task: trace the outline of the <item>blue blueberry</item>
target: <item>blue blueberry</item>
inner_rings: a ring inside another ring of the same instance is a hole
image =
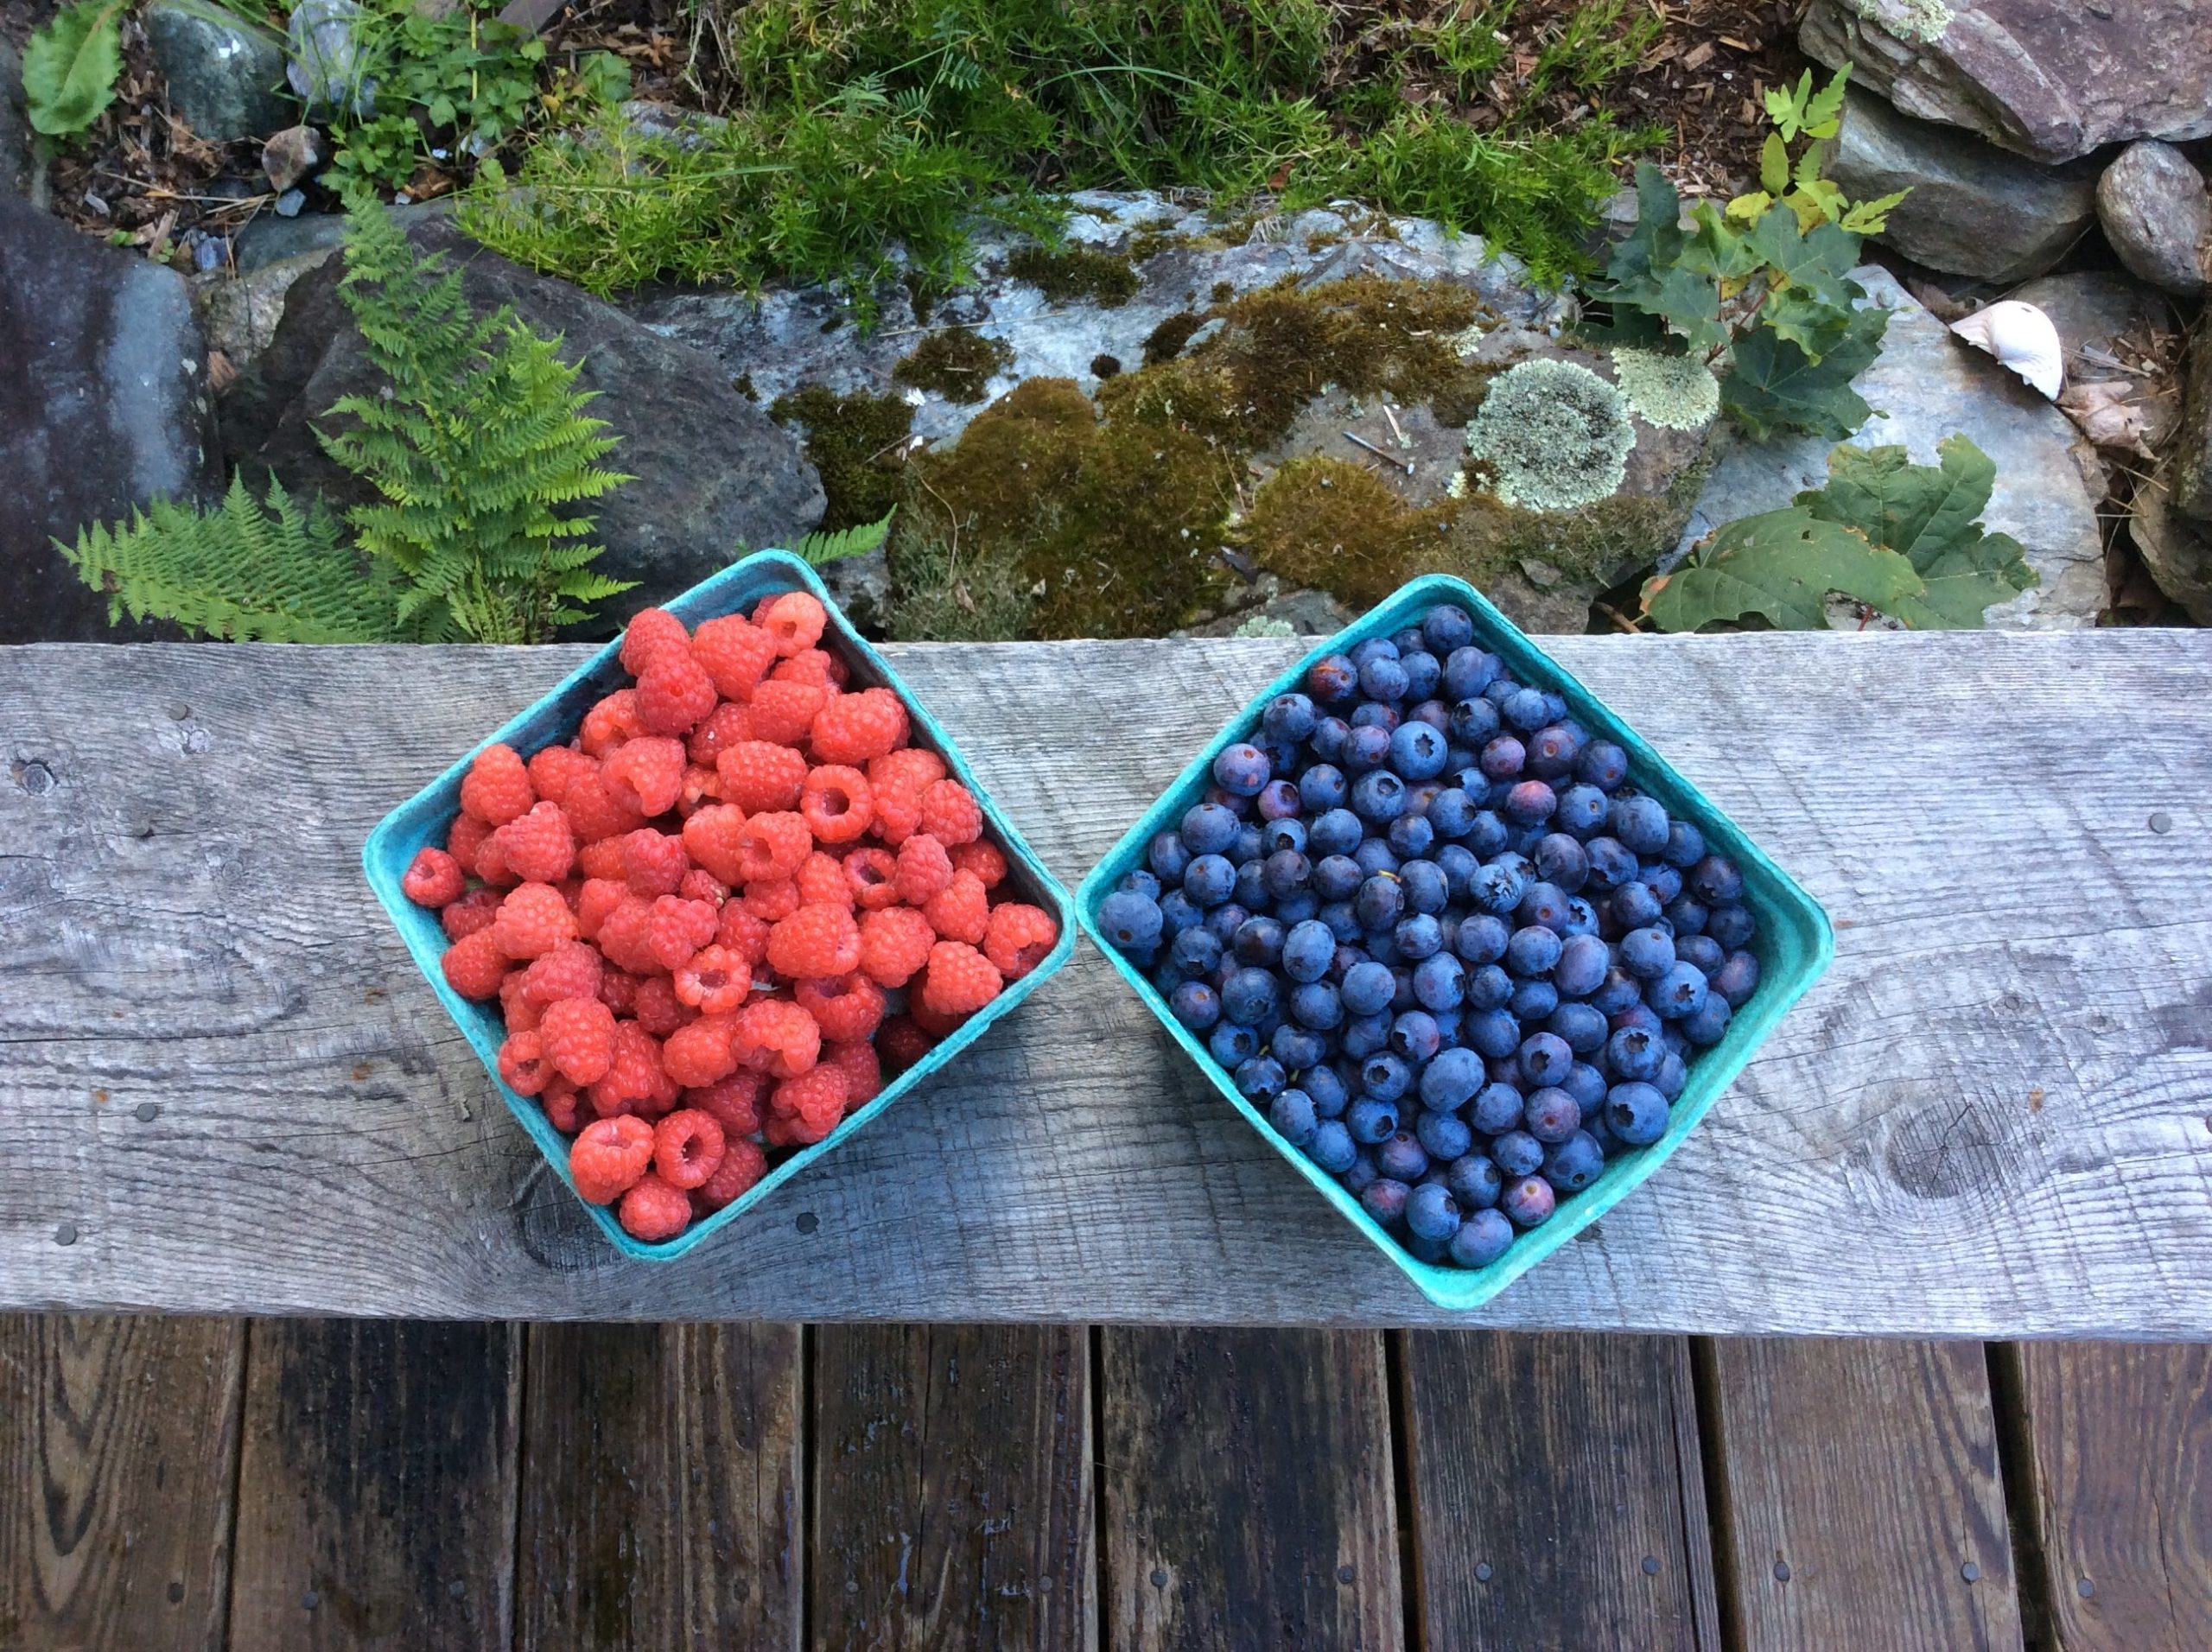
[[[1277,1024],[1268,1043],[1268,1050],[1289,1073],[1297,1074],[1325,1059],[1330,1050],[1330,1041],[1321,1033],[1301,1024],[1293,1018]]]
[[[1577,763],[1576,774],[1584,782],[1608,793],[1618,787],[1626,778],[1629,765],[1625,752],[1616,743],[1601,740],[1592,741],[1585,747]]]
[[[1619,944],[1619,960],[1625,971],[1643,981],[1656,982],[1675,967],[1676,958],[1672,937],[1656,928],[1638,928],[1624,936]]]
[[[1275,899],[1294,894],[1309,886],[1313,864],[1304,854],[1294,848],[1274,849],[1262,864],[1261,879],[1266,893]]]
[[[1228,1020],[1222,1020],[1213,1026],[1208,1040],[1209,1052],[1219,1064],[1231,1071],[1259,1052],[1260,1036],[1253,1027]]]
[[[1608,822],[1611,836],[1637,855],[1654,855],[1667,847],[1669,823],[1665,809],[1655,799],[1645,796],[1616,797],[1611,806]]]
[[[1625,1144],[1634,1146],[1648,1145],[1659,1140],[1667,1129],[1669,1115],[1668,1098],[1649,1082],[1634,1081],[1616,1084],[1608,1093],[1605,1109],[1605,1121],[1611,1133]]]
[[[1719,969],[1728,956],[1710,936],[1700,935],[1676,937],[1674,943],[1676,957],[1698,968],[1710,977]]]
[[[1261,721],[1263,733],[1269,743],[1294,745],[1304,741],[1312,734],[1319,716],[1313,700],[1306,694],[1292,691],[1277,696],[1263,710]]]
[[[1571,933],[1562,944],[1560,957],[1552,972],[1552,982],[1562,996],[1579,998],[1597,991],[1605,982],[1611,963],[1611,953],[1605,943],[1590,932]]]
[[[1398,1129],[1398,1111],[1391,1100],[1370,1096],[1363,1096],[1351,1103],[1345,1116],[1347,1125],[1356,1141],[1367,1145],[1375,1145],[1389,1139]]]
[[[1511,781],[1518,778],[1525,761],[1525,750],[1518,740],[1510,735],[1499,735],[1481,747],[1478,766],[1483,775],[1492,782]]]
[[[1385,1177],[1409,1184],[1416,1183],[1428,1169],[1428,1155],[1414,1134],[1402,1130],[1378,1146],[1376,1159],[1378,1167]]]
[[[1460,1209],[1447,1186],[1432,1183],[1414,1188],[1408,1198],[1404,1214],[1408,1228],[1415,1236],[1438,1242],[1447,1242],[1456,1236],[1462,1224]]]
[[[1573,1052],[1563,1039],[1551,1032],[1539,1032],[1525,1039],[1516,1053],[1521,1073],[1530,1088],[1555,1084],[1573,1064]]]
[[[1309,1157],[1325,1171],[1336,1175],[1348,1170],[1357,1158],[1357,1147],[1343,1122],[1333,1118],[1321,1120],[1305,1146]]]
[[[1580,841],[1562,831],[1551,832],[1540,838],[1531,856],[1539,878],[1572,893],[1579,892],[1586,881],[1589,869],[1588,855]]]
[[[1315,918],[1327,926],[1341,945],[1357,941],[1363,932],[1349,900],[1335,900],[1323,903],[1315,912]]]
[[[1739,905],[1722,904],[1714,906],[1710,912],[1706,931],[1720,946],[1732,952],[1745,948],[1757,932],[1756,921],[1747,908]]]
[[[1363,1061],[1359,1071],[1361,1090],[1364,1097],[1376,1102],[1393,1103],[1404,1096],[1411,1083],[1411,1070],[1407,1061],[1393,1050],[1384,1049],[1370,1055]]]
[[[1700,1007],[1708,995],[1708,984],[1702,972],[1691,964],[1677,963],[1646,988],[1646,1002],[1664,1020],[1675,1020],[1690,1015]]]
[[[1510,974],[1502,964],[1491,963],[1480,966],[1472,971],[1468,977],[1465,1008],[1470,1014],[1502,1009],[1510,1001],[1515,984]]]
[[[1344,1013],[1338,988],[1324,980],[1297,984],[1289,994],[1288,1009],[1291,1019],[1301,1026],[1325,1032],[1334,1030],[1344,1023]]]
[[[1411,1191],[1406,1183],[1384,1176],[1380,1176],[1359,1195],[1362,1205],[1374,1219],[1386,1226],[1395,1225],[1404,1215]]]
[[[1446,691],[1456,697],[1478,696],[1497,679],[1503,668],[1497,658],[1477,646],[1465,645],[1452,650],[1446,657],[1442,683]]]
[[[1452,1162],[1470,1151],[1474,1142],[1469,1125],[1450,1113],[1422,1109],[1416,1120],[1415,1129],[1418,1139],[1433,1160],[1440,1164]]]
[[[1451,1261],[1461,1267],[1478,1270],[1497,1261],[1510,1247],[1515,1235],[1510,1223],[1495,1209],[1480,1209],[1467,1216],[1450,1242],[1447,1253]]]
[[[1738,950],[1729,954],[1711,977],[1710,988],[1726,1002],[1732,1009],[1740,1008],[1756,991],[1760,977],[1760,966],[1757,958],[1748,951]]]
[[[1586,1124],[1601,1109],[1608,1086],[1605,1077],[1596,1067],[1581,1061],[1576,1061],[1559,1086],[1574,1097],[1582,1110]]]
[[[1551,1217],[1556,1209],[1556,1197],[1549,1183],[1531,1173],[1509,1185],[1503,1193],[1499,1207],[1516,1226],[1524,1229],[1535,1228]]]
[[[1416,1069],[1436,1054],[1441,1044],[1441,1032],[1433,1016],[1421,1009],[1408,1009],[1393,1019],[1389,1048],[1412,1067]]]
[[[1226,791],[1240,797],[1255,797],[1270,780],[1273,766],[1262,749],[1248,742],[1236,742],[1225,747],[1217,757],[1211,770],[1214,782]]]
[[[1414,859],[1425,855],[1434,843],[1434,829],[1423,816],[1409,812],[1416,799],[1410,791],[1408,798],[1408,810],[1389,823],[1384,839],[1394,852],[1403,859]]]
[[[1312,1101],[1318,1115],[1325,1120],[1341,1117],[1349,1103],[1349,1092],[1342,1079],[1334,1068],[1325,1064],[1317,1064],[1300,1074],[1300,1086]]]
[[[1662,1062],[1659,1072],[1651,1082],[1670,1102],[1680,1096],[1687,1084],[1688,1074],[1687,1065],[1680,1054],[1669,1050]]]
[[[1503,917],[1516,912],[1526,893],[1527,883],[1524,874],[1501,857],[1481,867],[1472,880],[1470,893],[1474,904],[1484,912]]]
[[[1271,904],[1273,898],[1266,888],[1264,862],[1256,855],[1238,864],[1232,892],[1232,899],[1249,912]]]
[[[1249,967],[1234,970],[1222,985],[1221,993],[1224,1013],[1229,1021],[1253,1026],[1279,1012],[1279,990],[1275,975],[1268,969]]]
[[[1568,918],[1570,897],[1555,885],[1537,881],[1526,886],[1516,914],[1523,925],[1539,926],[1557,932],[1562,930]]]
[[[1450,953],[1440,953],[1426,959],[1416,967],[1414,975],[1414,998],[1426,1008],[1433,1011],[1457,1010],[1465,1001],[1466,981],[1465,965]]]
[[[1282,971],[1295,983],[1318,982],[1327,973],[1334,959],[1336,942],[1327,927],[1317,920],[1309,919],[1288,929],[1281,943],[1280,957]]]
[[[1447,658],[1456,651],[1470,644],[1473,637],[1473,625],[1465,611],[1450,604],[1440,604],[1430,609],[1424,618],[1421,628],[1423,639],[1428,648],[1440,657]]]
[[[1562,1002],[1547,1020],[1547,1032],[1564,1042],[1571,1052],[1578,1056],[1592,1054],[1602,1048],[1609,1035],[1608,1018],[1585,1002]],[[1554,1077],[1548,1082],[1560,1082]]]
[[[1354,1161],[1338,1178],[1340,1184],[1356,1197],[1363,1195],[1381,1176],[1375,1162],[1372,1147],[1358,1147],[1356,1151]]]
[[[1302,807],[1309,813],[1319,814],[1340,807],[1348,795],[1348,782],[1342,771],[1331,763],[1319,761],[1304,771],[1298,778],[1297,789]]]
[[[1405,893],[1406,905],[1412,912],[1433,915],[1441,913],[1450,902],[1451,895],[1448,880],[1438,862],[1417,858],[1403,861],[1396,874]]]
[[[1519,1125],[1525,1098],[1521,1091],[1511,1084],[1489,1082],[1478,1090],[1473,1098],[1469,1117],[1473,1128],[1483,1134],[1494,1137],[1514,1129]]]
[[[1367,874],[1350,855],[1330,854],[1313,865],[1310,875],[1310,886],[1324,901],[1347,900],[1357,892]]]
[[[1484,1072],[1480,1058],[1470,1049],[1455,1047],[1440,1050],[1427,1065],[1421,1075],[1419,1094],[1424,1107],[1448,1113],[1465,1106],[1483,1085]]]
[[[1608,919],[1623,932],[1655,927],[1663,918],[1663,905],[1650,886],[1637,879],[1618,885],[1605,899]]]
[[[1158,902],[1134,891],[1116,890],[1109,893],[1100,904],[1097,922],[1109,940],[1118,949],[1125,952],[1147,951],[1157,945],[1162,931],[1163,916]]]
[[[1515,931],[1510,939],[1506,955],[1507,966],[1516,975],[1530,977],[1548,973],[1559,963],[1563,952],[1563,943],[1560,936],[1551,929],[1534,924]]]
[[[1565,1141],[1580,1128],[1582,1109],[1579,1102],[1565,1089],[1549,1085],[1529,1094],[1523,1109],[1523,1128],[1538,1141],[1549,1145]]]
[[[1709,906],[1726,906],[1742,899],[1743,878],[1733,862],[1718,855],[1707,855],[1689,869],[1687,883],[1690,893]],[[1732,944],[1723,938],[1724,946]]]
[[[1719,993],[1709,991],[1697,1008],[1681,1019],[1679,1025],[1686,1039],[1694,1046],[1706,1047],[1718,1043],[1725,1033],[1732,1013],[1727,1001]]]
[[[1361,774],[1351,785],[1350,794],[1351,809],[1363,822],[1383,825],[1404,812],[1407,800],[1405,782],[1393,772],[1377,768]]]
[[[1169,999],[1171,1011],[1181,1025],[1194,1032],[1203,1032],[1213,1026],[1220,1017],[1219,996],[1211,987],[1201,981],[1189,980],[1174,988]]]
[[[1499,734],[1501,722],[1497,707],[1486,699],[1477,696],[1459,699],[1449,710],[1447,731],[1453,740],[1461,747],[1478,752]]]
[[[1414,912],[1400,919],[1394,928],[1394,940],[1400,958],[1415,963],[1437,955],[1443,944],[1443,930],[1436,918],[1427,913]]]
[[[1537,1171],[1542,1161],[1544,1145],[1525,1130],[1513,1128],[1497,1135],[1491,1144],[1491,1156],[1508,1178],[1530,1176]]]
[[[1170,944],[1170,959],[1194,976],[1209,975],[1220,966],[1225,948],[1220,939],[1202,925],[1192,925],[1179,931]]]
[[[1397,658],[1377,655],[1369,658],[1360,666],[1360,686],[1373,701],[1396,702],[1404,698],[1410,685],[1409,675],[1404,666]]]
[[[1505,1007],[1479,1011],[1467,1016],[1463,1024],[1463,1037],[1469,1045],[1485,1057],[1502,1058],[1516,1054],[1521,1039],[1519,1023]]]
[[[1344,1053],[1356,1062],[1387,1049],[1391,1018],[1387,1010],[1348,1020],[1340,1032],[1339,1042]]]
[[[1159,901],[1164,935],[1173,937],[1203,923],[1204,914],[1179,887],[1168,890]]]
[[[1268,1101],[1286,1087],[1287,1077],[1281,1063],[1271,1055],[1260,1054],[1248,1058],[1235,1070],[1234,1079],[1239,1091],[1249,1099],[1260,1102]]]
[[[1589,867],[1586,890],[1602,893],[1619,888],[1634,881],[1639,868],[1636,856],[1614,837],[1600,836],[1588,839],[1585,845]]]
[[[1308,743],[1308,748],[1321,763],[1334,765],[1341,760],[1350,730],[1350,723],[1340,716],[1330,715],[1320,718]]]
[[[1541,1172],[1545,1181],[1560,1194],[1580,1191],[1597,1180],[1605,1166],[1602,1145],[1592,1133],[1579,1129],[1548,1150]]]
[[[1510,942],[1510,931],[1502,918],[1486,912],[1473,913],[1460,921],[1452,938],[1452,950],[1467,963],[1479,967],[1503,957]]]
[[[1580,840],[1586,839],[1599,830],[1609,812],[1609,801],[1605,793],[1586,783],[1572,785],[1560,792],[1552,822],[1559,829]]]
[[[1358,689],[1358,676],[1357,664],[1344,654],[1335,653],[1322,658],[1308,669],[1305,681],[1306,693],[1320,704],[1335,704],[1351,699]]]
[[[1662,908],[1679,899],[1683,893],[1683,874],[1676,868],[1660,861],[1644,863],[1639,869],[1637,880],[1649,889]]]
[[[1684,894],[1668,905],[1663,914],[1670,924],[1677,938],[1704,935],[1707,926],[1709,910],[1692,896]]]
[[[1665,1052],[1664,1045],[1656,1032],[1639,1026],[1624,1026],[1612,1032],[1606,1041],[1604,1052],[1605,1067],[1617,1077],[1625,1081],[1648,1081],[1655,1077]]]
[[[1446,737],[1426,721],[1408,721],[1402,722],[1390,738],[1389,766],[1407,780],[1426,780],[1440,774],[1444,767],[1447,747]]]
[[[1403,886],[1395,875],[1380,874],[1364,880],[1353,897],[1353,909],[1363,930],[1375,932],[1394,926],[1405,906]]]
[[[1236,813],[1222,804],[1200,803],[1185,812],[1180,823],[1180,838],[1192,855],[1219,855],[1228,850],[1234,842],[1240,822]]]
[[[1301,809],[1301,795],[1298,786],[1292,781],[1281,778],[1268,781],[1257,796],[1256,806],[1262,821],[1270,822],[1295,817]]]
[[[1311,1097],[1302,1088],[1286,1088],[1274,1096],[1268,1107],[1269,1122],[1294,1147],[1306,1148],[1313,1142],[1321,1122]]]
[[[1467,793],[1457,785],[1443,791],[1432,801],[1425,816],[1433,833],[1440,838],[1452,842],[1465,838],[1474,829],[1477,811]]]
[[[1500,708],[1505,724],[1517,732],[1530,733],[1541,728],[1548,720],[1548,708],[1543,692],[1534,688],[1522,688],[1512,695]]]
[[[1230,950],[1238,963],[1257,969],[1271,969],[1279,963],[1285,936],[1284,927],[1274,918],[1262,913],[1248,918],[1231,937]]]
[[[1399,858],[1382,837],[1370,836],[1363,838],[1352,852],[1351,857],[1358,865],[1365,876],[1396,872],[1400,864]]]
[[[1569,775],[1586,740],[1583,732],[1574,723],[1554,721],[1536,730],[1526,740],[1529,771],[1542,778],[1558,780]]]
[[[1503,1178],[1494,1161],[1484,1153],[1471,1152],[1452,1160],[1446,1170],[1446,1184],[1465,1210],[1488,1209],[1495,1204],[1503,1189]]]
[[[1220,854],[1211,853],[1199,855],[1190,862],[1183,879],[1183,892],[1190,900],[1201,908],[1216,908],[1230,899],[1236,886],[1236,869]]]
[[[1547,978],[1517,981],[1506,1007],[1521,1023],[1529,1024],[1542,1022],[1556,1009],[1560,1001],[1558,990]]]
[[[1549,819],[1556,807],[1556,795],[1549,785],[1541,779],[1528,779],[1514,784],[1503,800],[1501,812],[1509,823],[1524,827],[1535,826]]]

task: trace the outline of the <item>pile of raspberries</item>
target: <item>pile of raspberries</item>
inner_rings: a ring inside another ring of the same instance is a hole
[[[766,1172],[768,1152],[820,1141],[884,1083],[1047,956],[1058,937],[1055,918],[1037,906],[1000,899],[1007,860],[983,837],[980,805],[935,753],[912,745],[906,706],[881,686],[848,693],[849,667],[821,645],[828,617],[819,600],[797,591],[688,631],[665,609],[645,609],[624,633],[620,660],[635,681],[595,703],[574,740],[524,756],[499,743],[474,761],[444,848],[423,848],[402,880],[408,898],[438,912],[450,944],[442,961],[448,982],[466,998],[499,1001],[507,1033],[498,1058],[501,1077],[570,1137],[570,1178],[586,1201],[618,1206],[621,1226],[639,1240],[663,1242],[746,1193]]]

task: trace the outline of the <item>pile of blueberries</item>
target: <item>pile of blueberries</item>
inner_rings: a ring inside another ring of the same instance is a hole
[[[1419,1260],[1482,1268],[1600,1175],[1608,1157],[1662,1138],[1695,1050],[1718,1041],[1760,978],[1739,870],[1632,783],[1625,753],[1578,725],[1558,694],[1516,682],[1475,640],[1467,613],[1442,604],[1414,626],[1319,660],[1297,691],[1268,702],[1253,740],[1223,750],[1206,793],[1101,903],[1100,926],[1288,1141],[1334,1176]]]

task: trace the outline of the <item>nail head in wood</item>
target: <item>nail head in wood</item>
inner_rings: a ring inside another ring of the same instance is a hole
[[[56,1225],[54,1239],[57,1245],[67,1247],[74,1244],[78,1237],[78,1231],[73,1223],[64,1221]]]
[[[320,1598],[318,1592],[310,1589],[303,1592],[301,1603],[303,1610],[313,1611],[318,1608]]]
[[[2077,1595],[2085,1599],[2094,1598],[2095,1592],[2095,1586],[2092,1579],[2087,1577],[2077,1579],[2076,1587]]]
[[[1791,1576],[1791,1570],[1787,1562],[1777,1559],[1772,1568],[1773,1576],[1777,1582],[1788,1582]]]
[[[167,708],[168,715],[173,721],[184,721],[191,716],[191,710],[188,705],[181,702],[173,702]]]
[[[1972,1584],[1978,1581],[1980,1574],[1978,1565],[1970,1560],[1961,1564],[1961,1575],[1966,1583]]]
[[[1475,1569],[1475,1575],[1478,1581],[1485,1583],[1491,1579],[1493,1574],[1493,1569],[1490,1564],[1485,1562],[1478,1564]]]
[[[795,1224],[798,1231],[802,1234],[811,1234],[816,1231],[819,1224],[819,1218],[813,1211],[802,1212],[797,1218]]]
[[[2164,811],[2157,811],[2149,816],[2148,825],[2154,833],[2164,834],[2171,830],[2172,823],[2171,815]]]
[[[1656,1576],[1661,1569],[1660,1562],[1657,1557],[1648,1554],[1643,1558],[1641,1564],[1643,1573],[1647,1575]]]
[[[1155,1588],[1164,1588],[1168,1581],[1168,1573],[1163,1568],[1154,1568],[1150,1575],[1150,1580]]]
[[[161,1109],[158,1103],[151,1101],[146,1101],[137,1104],[134,1109],[134,1115],[140,1122],[150,1122],[158,1117]]]
[[[1339,1566],[1337,1574],[1340,1583],[1348,1585],[1353,1582],[1356,1575],[1355,1568],[1348,1564]]]
[[[51,771],[42,762],[30,761],[23,764],[17,772],[16,778],[19,787],[34,797],[43,795],[53,789],[54,782]]]

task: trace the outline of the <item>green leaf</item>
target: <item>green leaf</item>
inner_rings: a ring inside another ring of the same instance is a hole
[[[1795,212],[1802,228],[1809,232],[1821,224],[1834,225],[1843,213],[1847,202],[1840,188],[1832,181],[1815,177],[1799,186],[1786,198]]]
[[[1885,611],[1924,593],[1925,584],[1907,559],[1897,552],[1874,546],[1848,527],[1824,520],[1802,505],[1741,519],[1723,528],[1678,569],[1648,581],[1643,590],[1643,612],[1665,631],[1692,631],[1705,624],[1758,613],[1781,629],[1826,629],[1825,598],[1832,591]]]
[[[1847,85],[1852,67],[1847,60],[1838,71],[1827,86],[1804,103],[1802,121],[1804,131],[1816,138],[1834,137],[1839,130]]]
[[[1726,209],[1726,217],[1749,224],[1754,222],[1774,203],[1774,197],[1764,189],[1734,197],[1728,203]]]
[[[1649,279],[1657,271],[1672,266],[1679,257],[1685,239],[1680,227],[1681,206],[1678,193],[1662,172],[1649,162],[1639,162],[1635,172],[1639,219],[1634,231],[1614,247],[1608,267],[1608,276],[1616,284]]]
[[[1778,195],[1788,187],[1790,176],[1790,164],[1786,145],[1779,132],[1770,132],[1765,139],[1761,153],[1761,185],[1770,195]]]
[[[1840,220],[1840,227],[1848,232],[1864,236],[1879,234],[1886,228],[1886,215],[1911,193],[1910,188],[1853,206]]]
[[[1838,339],[1817,362],[1796,344],[1764,326],[1736,340],[1732,368],[1722,384],[1723,404],[1756,439],[1763,440],[1781,429],[1797,429],[1835,441],[1851,435],[1872,416],[1872,408],[1851,389],[1850,381],[1874,360],[1889,318],[1887,311],[1873,305],[1854,312]]]
[[[1785,283],[1806,287],[1816,298],[1840,313],[1847,311],[1859,293],[1848,281],[1849,272],[1856,264],[1859,250],[1858,239],[1830,224],[1821,224],[1807,234],[1801,227],[1794,212],[1779,206],[1764,215],[1749,233],[1749,245]]]
[[[819,567],[848,557],[868,554],[885,544],[896,507],[879,520],[847,528],[840,532],[809,534],[793,548],[794,554],[812,566]]]
[[[1803,126],[1806,111],[1813,94],[1812,75],[1809,69],[1805,71],[1794,91],[1780,86],[1764,93],[1764,103],[1770,118],[1785,143],[1794,141]]]
[[[114,87],[122,70],[118,22],[126,0],[83,0],[58,12],[51,24],[32,34],[22,56],[22,74],[28,114],[34,129],[48,137],[73,137],[86,132],[113,101]]]
[[[1695,213],[1696,227],[1677,259],[1679,266],[1720,281],[1740,280],[1760,269],[1762,260],[1751,242],[1726,224],[1724,214],[1715,212],[1710,203],[1701,203]]]

